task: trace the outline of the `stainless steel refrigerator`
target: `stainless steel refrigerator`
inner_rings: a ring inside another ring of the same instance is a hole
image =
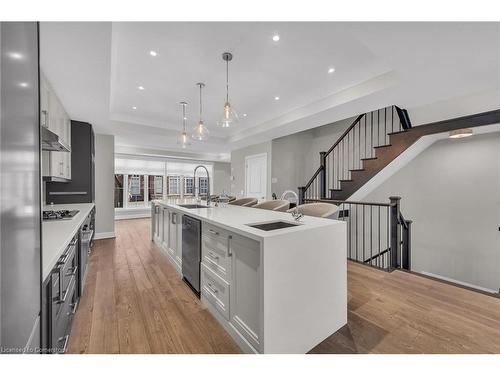
[[[1,22],[0,27],[0,102],[0,151],[1,179],[0,254],[0,350],[4,353],[32,352],[40,346],[40,292],[41,286],[40,273],[41,223],[40,186],[41,182],[40,167],[39,88],[38,25],[34,22]]]

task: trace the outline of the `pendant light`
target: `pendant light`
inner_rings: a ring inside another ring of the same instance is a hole
[[[192,134],[191,133],[192,138],[199,141],[203,141],[207,139],[209,135],[209,131],[208,129],[204,124],[202,117],[202,90],[205,86],[205,84],[203,83],[198,83],[195,85],[199,86],[199,121],[197,125],[195,127]]]
[[[234,110],[229,102],[229,94],[228,73],[228,69],[229,61],[231,61],[233,57],[231,53],[225,52],[222,56],[223,60],[226,61],[226,100],[224,106],[223,115],[221,119],[218,123],[220,127],[229,127],[234,124],[238,122],[238,118],[237,114]]]
[[[183,124],[182,131],[178,138],[178,142],[177,143],[183,148],[185,148],[190,145],[190,142],[189,137],[186,131],[186,109],[187,103],[184,101],[180,102],[180,103],[182,107],[183,116],[182,123]]]

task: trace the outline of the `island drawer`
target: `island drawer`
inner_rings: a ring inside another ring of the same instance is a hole
[[[227,281],[230,281],[230,272],[231,260],[229,255],[230,237],[222,238],[223,237],[215,238],[212,236],[204,234],[202,237],[202,262],[213,271]]]
[[[229,321],[229,291],[230,285],[218,275],[202,263],[201,268],[201,292],[210,303]]]

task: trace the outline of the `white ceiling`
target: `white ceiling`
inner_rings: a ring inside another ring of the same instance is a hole
[[[181,126],[180,100],[188,101],[188,127],[192,128],[198,119],[198,82],[204,82],[204,118],[212,136],[208,142],[194,143],[187,153],[203,153],[207,159],[225,159],[231,149],[332,122],[390,104],[396,104],[411,110],[430,104],[500,88],[500,23],[207,23],[42,23],[40,29],[42,68],[72,118],[91,122],[99,133],[115,134],[116,145],[181,152],[175,141]],[[220,55],[225,51],[233,52],[234,58],[230,65],[230,101],[240,115],[240,125],[225,130],[216,126],[224,102],[225,90],[225,65]],[[490,103],[481,103],[487,108],[500,105],[500,97],[493,97]],[[277,43],[271,39],[276,32],[281,36]],[[157,52],[156,58],[149,55],[150,49]],[[335,73],[328,74],[329,67],[335,67]]]

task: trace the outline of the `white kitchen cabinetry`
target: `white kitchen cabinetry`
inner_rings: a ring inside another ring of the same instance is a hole
[[[261,301],[260,246],[259,242],[207,223],[202,223],[202,258],[201,281],[201,292],[203,296],[225,319],[229,321],[234,329],[259,352],[260,346],[260,311]]]
[[[180,274],[179,260],[182,250],[182,214],[189,215],[201,221],[201,259],[200,282],[201,302],[245,353],[306,353],[347,323],[347,239],[345,222],[306,216],[293,227],[269,231],[254,228],[251,224],[281,221],[294,223],[290,215],[286,213],[235,206],[190,209],[180,206],[178,202],[161,201],[157,203],[169,211],[169,224],[168,251],[157,241]]]
[[[162,245],[163,249],[165,249],[171,261],[179,273],[180,275],[182,271],[182,214],[176,211],[169,209],[165,209],[163,219],[164,219],[163,228],[164,233],[168,233],[164,237],[164,241]]]
[[[230,239],[231,269],[230,300],[230,321],[237,331],[250,342],[252,346],[259,350],[260,346],[259,338],[260,334],[260,326],[261,286],[260,282],[261,278],[260,271],[260,243],[256,241],[237,235],[233,235]]]
[[[43,74],[41,74],[40,85],[40,126],[44,126],[59,136],[61,141],[65,144],[71,147],[71,121],[60,101]],[[71,152],[53,151],[44,151],[42,157],[42,167],[43,177],[70,180],[71,178]]]

